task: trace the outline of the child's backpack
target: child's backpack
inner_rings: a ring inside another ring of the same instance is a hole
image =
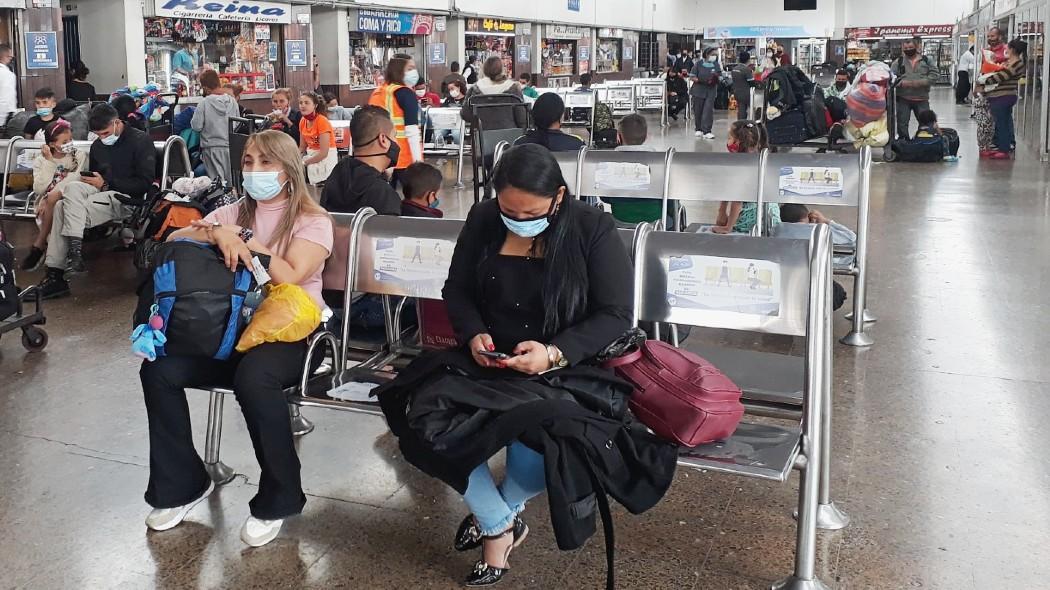
[[[151,315],[157,315],[162,323],[159,329],[166,336],[166,343],[157,345],[157,356],[173,355],[207,357],[222,360],[228,359],[246,322],[244,315],[245,297],[257,287],[251,271],[242,266],[232,273],[226,266],[220,253],[210,244],[182,239],[164,243],[157,249],[152,269],[138,290],[139,299],[134,318],[134,325],[150,323]]]
[[[897,160],[904,162],[939,162],[948,154],[947,143],[943,135],[938,133],[924,132],[920,129],[915,138],[905,141],[898,141],[892,146],[897,155]]]
[[[0,320],[3,320],[15,314],[18,309],[18,291],[15,284],[14,247],[6,239],[2,225],[0,225]]]

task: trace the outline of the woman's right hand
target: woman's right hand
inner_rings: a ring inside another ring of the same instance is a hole
[[[481,333],[472,338],[469,343],[470,353],[477,364],[482,367],[489,368],[498,368],[499,364],[494,360],[478,354],[482,350],[491,352],[496,350],[494,344],[490,335],[486,333]]]

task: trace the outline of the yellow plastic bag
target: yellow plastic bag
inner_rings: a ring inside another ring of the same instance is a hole
[[[267,294],[255,312],[250,322],[237,343],[236,350],[242,353],[264,342],[296,342],[307,337],[317,328],[321,320],[321,311],[311,297],[299,285],[287,284],[279,284],[268,287]]]

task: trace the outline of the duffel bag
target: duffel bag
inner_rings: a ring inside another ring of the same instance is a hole
[[[946,156],[946,144],[945,139],[941,134],[930,137],[894,142],[892,149],[896,152],[898,162],[939,162]]]
[[[637,347],[622,356],[605,361],[603,366],[614,370],[619,377],[634,385],[629,406],[636,417],[659,437],[689,447],[727,438],[732,434],[743,415],[744,408],[740,400],[742,391],[715,366],[699,356],[660,341],[646,340]]]
[[[229,270],[218,250],[209,244],[190,240],[180,239],[161,244],[154,255],[152,271],[140,287],[134,325],[140,325],[149,321],[154,307],[163,324],[160,330],[166,336],[166,343],[157,346],[157,356],[199,356],[224,360],[229,358],[246,323],[243,312],[245,296],[256,288],[254,277],[250,271],[241,265],[235,273]]]
[[[784,112],[774,119],[769,119],[766,124],[770,145],[792,145],[801,143],[808,139],[806,117],[802,109],[793,109]]]

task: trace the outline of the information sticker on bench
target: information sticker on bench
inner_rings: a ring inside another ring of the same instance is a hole
[[[626,162],[598,162],[596,168],[594,176],[595,180],[595,189],[602,190],[645,190],[650,188],[651,180],[650,167],[645,164]]]
[[[728,312],[751,315],[780,316],[781,273],[779,264],[765,260],[696,255],[664,258],[662,261],[667,271],[667,302],[671,308]]]
[[[398,237],[400,238],[373,238],[374,255],[373,260],[373,276],[376,281],[396,284],[405,292],[417,297],[432,299],[441,299],[441,291],[448,274],[448,270],[455,244],[450,240]]]
[[[842,169],[837,167],[781,167],[779,177],[779,195],[837,197],[843,197],[843,176]]]

